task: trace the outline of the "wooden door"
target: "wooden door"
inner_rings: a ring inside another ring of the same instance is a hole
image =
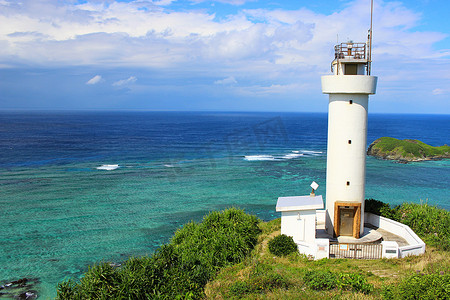
[[[354,216],[354,207],[347,208],[342,207],[339,209],[340,217],[339,215],[340,222],[339,227],[340,231],[339,234],[342,236],[353,236]]]

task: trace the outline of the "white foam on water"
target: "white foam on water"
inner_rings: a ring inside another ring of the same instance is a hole
[[[307,155],[318,156],[324,152],[320,151],[306,150],[305,150],[300,150],[302,154],[303,153]]]
[[[274,156],[270,155],[249,155],[244,157],[244,160],[251,161],[270,161],[275,160]]]
[[[304,155],[301,153],[291,153],[286,155],[285,155],[281,158],[286,159],[291,159],[296,158]]]
[[[101,170],[105,170],[109,171],[114,170],[120,167],[119,166],[118,164],[107,164],[100,166],[95,169]]]
[[[292,150],[291,153],[285,154],[278,154],[270,155],[266,154],[262,155],[248,155],[244,156],[244,160],[249,161],[259,161],[288,160],[297,158],[302,157],[321,156],[323,152],[322,151],[304,150]]]
[[[175,167],[174,166],[170,164],[165,164],[164,167],[171,168]]]

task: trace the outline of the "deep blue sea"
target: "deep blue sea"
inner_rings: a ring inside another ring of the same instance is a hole
[[[199,221],[207,212],[237,206],[267,221],[280,216],[275,212],[277,197],[309,194],[311,181],[316,181],[320,185],[317,193],[325,196],[327,113],[234,113],[202,112],[0,112],[0,284],[25,277],[38,279],[37,291],[41,299],[55,297],[57,283],[66,278],[79,278],[91,264],[102,261],[121,262],[129,257],[150,254],[163,243],[167,242],[178,227],[191,220]],[[450,160],[432,161],[404,164],[367,157],[366,198],[375,198],[395,205],[404,202],[427,202],[450,210]],[[373,114],[369,116],[368,144],[382,136],[418,139],[435,146],[450,143],[450,115],[389,115]]]

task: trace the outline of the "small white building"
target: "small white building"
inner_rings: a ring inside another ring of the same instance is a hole
[[[306,243],[315,243],[316,213],[316,209],[323,209],[324,205],[323,204],[322,195],[318,196],[303,196],[283,197],[279,197],[277,202],[276,211],[282,213],[281,224],[281,234],[292,236],[294,241],[297,243],[301,242]]]
[[[294,241],[298,246],[300,253],[317,257],[318,250],[327,250],[325,249],[321,249],[329,244],[328,239],[325,241],[317,241],[316,236],[316,218],[317,210],[324,208],[323,200],[321,195],[316,196],[312,194],[308,196],[279,197],[277,202],[276,211],[281,213],[281,234],[287,235],[292,237]],[[325,246],[318,247],[317,242],[322,245],[323,244]]]

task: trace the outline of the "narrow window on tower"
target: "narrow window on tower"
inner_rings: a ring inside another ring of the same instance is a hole
[[[353,100],[349,100],[349,104],[353,104]]]
[[[348,144],[351,144],[353,142],[350,140],[348,140]]]
[[[347,183],[347,186],[350,186],[350,181],[347,181],[346,185]]]

